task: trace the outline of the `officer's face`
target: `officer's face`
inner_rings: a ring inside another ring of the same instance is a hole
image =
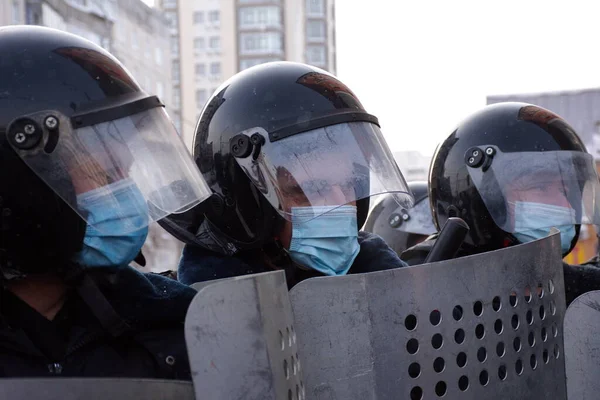
[[[311,187],[312,182],[305,181],[300,183],[285,168],[279,168],[277,172],[278,185],[281,191],[281,199],[283,208],[288,215],[291,215],[292,208],[297,207],[325,206],[348,205],[356,206],[356,202],[341,186],[333,186],[322,188],[321,192],[322,196],[318,198],[320,202],[319,204],[312,204],[308,196],[315,199],[314,194],[309,193],[308,195],[302,190],[302,187]],[[284,247],[289,249],[292,235],[292,224],[290,220],[285,220],[284,225],[279,235],[279,240]]]
[[[77,195],[102,187],[126,178],[128,174],[120,168],[115,166],[108,172],[97,160],[90,156],[80,156],[69,168],[69,172],[75,191]]]
[[[565,192],[565,188],[561,180],[556,178],[550,178],[546,175],[539,175],[535,176],[525,176],[512,183],[507,189],[506,193],[509,206],[509,210],[514,224],[515,211],[515,203],[520,202],[537,203],[563,207],[571,208]]]
[[[507,191],[507,199],[510,203],[519,201],[524,202],[540,203],[565,207],[571,207],[566,196],[565,189],[560,179],[544,179],[541,177],[534,177],[532,178],[521,179],[510,186]]]

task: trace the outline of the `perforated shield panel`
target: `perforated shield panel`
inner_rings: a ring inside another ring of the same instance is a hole
[[[302,376],[303,367],[299,359],[296,341],[296,335],[284,272],[277,271],[222,280],[202,288],[191,303],[186,317],[185,332],[196,398],[209,399],[303,400],[305,391]]]
[[[170,381],[143,379],[127,379],[123,378],[115,379],[91,378],[37,378],[17,379],[0,379],[0,399],[52,400],[109,400],[194,400],[194,394],[191,382]]]
[[[562,323],[565,310],[564,290],[559,234],[541,240],[493,252],[426,265],[358,275],[309,279],[293,288],[290,295],[294,312],[300,352],[303,358],[307,399],[431,399],[440,397],[473,399],[562,398],[566,396]]]
[[[583,294],[573,301],[566,312],[564,324],[565,360],[566,365],[568,398],[573,399],[588,400],[597,399],[600,395],[600,290]]]

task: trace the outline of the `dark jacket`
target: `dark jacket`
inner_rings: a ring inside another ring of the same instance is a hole
[[[190,285],[194,283],[237,276],[271,271],[275,269],[267,266],[263,260],[263,255],[259,252],[245,252],[232,257],[224,256],[193,245],[185,245],[178,269],[178,278],[182,283]],[[362,273],[403,267],[407,265],[400,260],[396,253],[377,235],[360,231],[358,237],[360,250],[348,273]],[[312,270],[305,270],[292,266],[288,258],[288,264],[284,265],[289,289],[302,280],[312,277],[323,276],[319,272]]]
[[[563,262],[563,269],[565,288],[565,296],[567,306],[576,298],[580,295],[587,292],[595,290],[600,290],[600,268],[598,268],[598,259],[597,257],[582,265],[570,265]],[[418,265],[423,263],[432,247],[435,243],[435,237],[423,242],[408,249],[401,254],[401,259],[410,265]],[[458,254],[458,257],[470,255],[467,250],[461,249]]]
[[[565,284],[566,300],[568,305],[577,297],[589,291],[600,290],[600,270],[597,256],[582,265],[571,265],[563,263],[564,278]]]
[[[130,267],[118,271],[94,272],[86,287],[71,292],[65,304],[53,321],[48,321],[7,290],[0,292],[0,377],[43,377],[47,376],[96,377],[129,377],[191,380],[183,329],[185,314],[195,293],[193,289],[167,278],[152,274],[143,274]],[[92,289],[87,288],[93,281]]]

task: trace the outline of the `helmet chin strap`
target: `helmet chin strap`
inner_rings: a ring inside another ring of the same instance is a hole
[[[76,287],[77,292],[91,310],[102,326],[111,336],[118,337],[130,329],[129,325],[119,316],[103,294],[89,273],[84,273],[79,283]]]

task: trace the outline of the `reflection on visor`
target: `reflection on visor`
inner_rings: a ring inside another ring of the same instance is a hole
[[[570,151],[503,153],[497,149],[487,169],[480,167],[467,167],[470,176],[496,224],[503,230],[510,233],[568,225],[581,224],[585,221],[600,221],[600,211],[598,201],[600,197],[600,185],[592,156],[587,153]],[[480,146],[486,148],[490,146]]]
[[[77,129],[70,129],[70,120],[54,113],[44,112],[27,117],[41,124],[48,115],[56,116],[59,120],[60,132],[56,146],[49,154],[44,150],[44,146],[52,137],[52,132],[44,132],[44,138],[38,147],[23,150],[11,142],[15,150],[28,166],[40,177],[89,224],[100,230],[102,226],[96,227],[85,207],[79,204],[77,199],[86,198],[86,193],[102,194],[101,198],[107,207],[112,207],[116,218],[131,218],[131,202],[123,200],[123,194],[114,188],[121,188],[124,181],[136,191],[136,208],[140,214],[139,220],[146,224],[158,220],[171,213],[186,211],[210,195],[210,190],[203,179],[165,112],[162,108],[153,108],[130,116]]]
[[[412,196],[377,126],[366,122],[354,122],[330,126],[294,135],[273,143],[269,141],[267,132],[260,128],[252,129],[245,132],[248,136],[258,133],[266,139],[256,160],[253,156],[235,158],[237,162],[260,192],[283,217],[291,221],[291,207],[324,207],[329,210],[333,206],[353,204],[358,200],[385,193],[392,193],[398,203],[404,207],[410,207],[413,201]],[[317,210],[310,218],[320,215]]]

